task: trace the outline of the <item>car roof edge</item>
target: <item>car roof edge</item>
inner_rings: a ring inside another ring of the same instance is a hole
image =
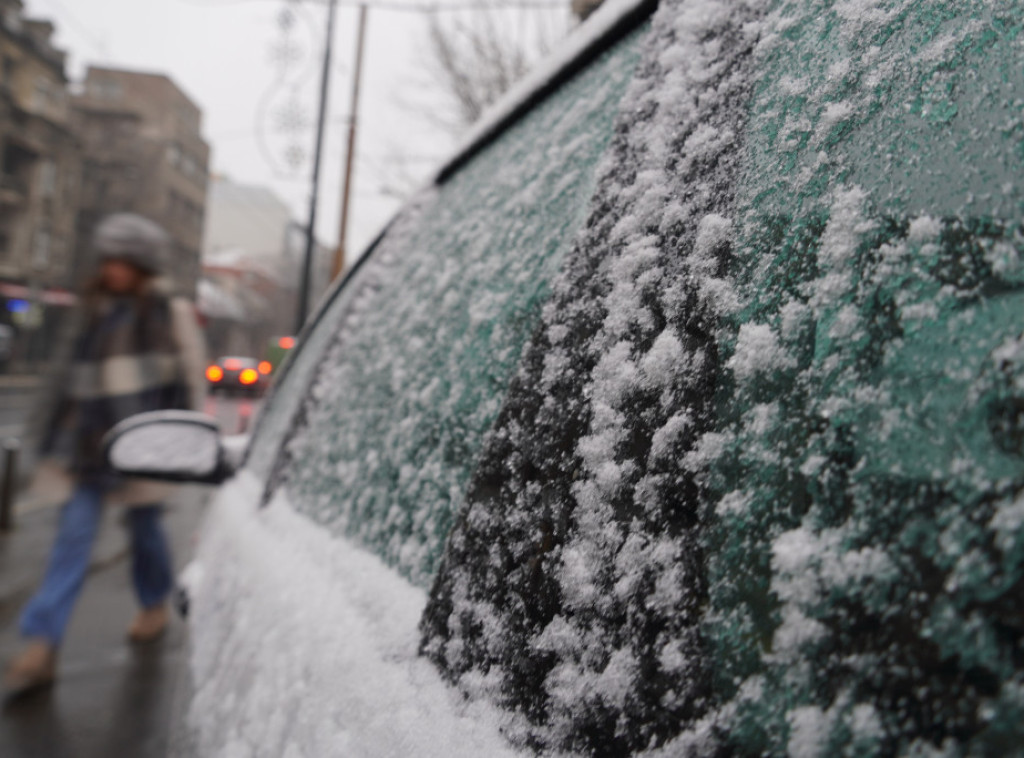
[[[463,165],[493,140],[510,124],[541,102],[603,52],[649,17],[658,6],[658,0],[605,0],[604,4],[542,64],[518,83],[504,96],[491,106],[472,128],[452,157],[446,161],[436,173],[432,183],[436,185],[442,184]]]

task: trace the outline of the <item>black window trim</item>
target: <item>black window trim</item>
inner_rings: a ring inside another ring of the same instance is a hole
[[[505,98],[498,101],[471,132],[466,143],[436,173],[434,183],[440,185],[447,181],[455,172],[493,141],[513,123],[520,119],[598,57],[645,21],[658,8],[658,0],[637,0],[628,6],[599,8],[589,20],[587,24],[605,24],[605,28],[593,36],[582,36],[577,41],[571,36],[566,40],[567,47],[561,54],[567,60],[553,72],[541,70],[533,79],[528,78],[521,88],[517,87]]]

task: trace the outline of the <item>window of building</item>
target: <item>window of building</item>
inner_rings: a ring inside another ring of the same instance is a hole
[[[37,77],[32,97],[32,108],[37,111],[47,109],[51,101],[51,84],[48,79],[41,77]]]
[[[50,264],[54,266],[65,264],[67,255],[67,239],[61,235],[55,235],[52,240],[50,248]]]
[[[123,117],[118,117],[113,126],[119,136],[131,138],[137,134],[139,125],[137,117],[133,116],[125,116]]]
[[[48,267],[50,263],[51,249],[51,233],[49,227],[40,227],[35,234],[32,252],[32,264],[35,269],[44,269]]]
[[[16,66],[16,62],[15,59],[9,56],[4,56],[2,62],[2,73],[0,73],[2,77],[2,83],[6,85],[10,84],[12,79],[14,70]]]
[[[3,22],[5,27],[11,31],[16,33],[22,31],[22,20],[18,8],[12,7],[4,11]]]
[[[53,160],[47,159],[40,164],[39,173],[39,187],[40,195],[45,198],[53,198],[56,192],[57,178],[57,168],[56,164]]]
[[[184,106],[180,106],[177,113],[179,125],[183,130],[190,132],[198,132],[199,128],[198,121],[199,123],[198,114],[192,109]]]
[[[120,98],[122,94],[122,88],[120,82],[112,79],[103,78],[99,78],[91,81],[88,86],[90,93],[94,96],[101,99],[115,100]]]

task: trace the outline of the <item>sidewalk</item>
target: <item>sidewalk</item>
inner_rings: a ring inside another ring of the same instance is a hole
[[[16,503],[14,513],[14,529],[9,533],[0,533],[0,629],[12,623],[21,607],[35,589],[41,579],[55,534],[60,506],[49,506],[32,509],[19,508]],[[121,509],[107,508],[92,554],[90,571],[110,564],[127,553],[127,534],[117,521]]]
[[[14,503],[13,528],[10,532],[0,532],[0,630],[13,622],[20,608],[34,590],[42,576],[56,530],[56,524],[60,510],[59,506],[31,507],[22,496]],[[99,564],[114,560],[124,551],[124,542],[116,532],[116,525],[108,524],[106,518],[93,553],[93,564]],[[24,393],[30,393],[41,385],[43,378],[40,374],[19,374],[1,373],[0,378],[0,396],[13,396]]]
[[[117,545],[126,543],[125,534],[117,521],[124,509],[107,508],[106,531],[93,555],[93,570],[79,597],[61,648],[57,686],[0,713],[0,755],[4,758],[108,758],[114,756],[165,758],[184,716],[190,690],[187,685],[189,656],[187,624],[174,613],[164,638],[151,645],[127,645],[124,629],[137,610],[125,552],[117,553]],[[193,558],[195,536],[203,519],[210,488],[185,484],[169,505],[162,521],[179,571]],[[36,552],[49,550],[49,536],[44,527],[56,518],[56,508],[39,509],[25,513],[18,521],[19,530],[0,542],[0,557],[7,562],[19,556],[29,561],[46,560],[42,554],[32,555],[29,542],[37,544]],[[20,604],[7,602],[4,619],[0,619],[0,669],[23,647],[15,623]],[[4,588],[17,585],[4,577]]]

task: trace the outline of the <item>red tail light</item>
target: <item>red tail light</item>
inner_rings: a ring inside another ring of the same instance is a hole
[[[259,374],[256,369],[249,368],[242,370],[239,376],[239,380],[242,385],[250,385],[256,383],[259,378]]]
[[[294,337],[286,336],[278,339],[278,346],[284,349],[290,349],[294,347],[295,341]]]
[[[258,365],[258,370],[260,374],[266,375],[270,374],[273,368],[272,364],[268,361],[261,361]]]
[[[220,367],[216,365],[210,365],[206,370],[206,378],[211,382],[218,382],[223,379],[224,373]]]
[[[239,370],[242,366],[242,362],[236,359],[228,359],[224,361],[224,368],[228,370]]]

